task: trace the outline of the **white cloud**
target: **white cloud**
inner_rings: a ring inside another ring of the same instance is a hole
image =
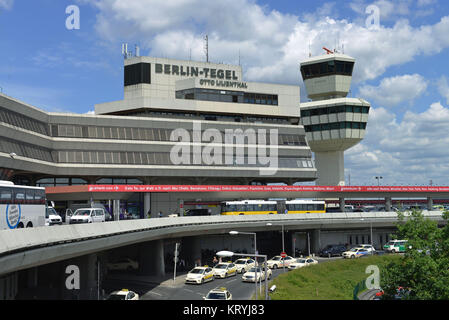
[[[410,104],[417,98],[423,94],[426,90],[428,85],[427,81],[420,74],[414,74],[410,75],[404,75],[381,79],[379,86],[374,86],[366,85],[359,88],[360,96],[370,101],[376,102],[381,106],[390,107],[394,107],[402,104],[406,102]]]
[[[0,8],[2,8],[7,9],[7,10],[12,8],[14,1],[15,0],[0,0]]]
[[[399,20],[392,26],[388,27],[381,24],[379,30],[368,30],[365,25],[365,11],[360,12],[363,19],[352,21],[328,18],[329,12],[336,16],[333,4],[324,5],[312,15],[304,14],[302,18],[273,10],[249,0],[234,0],[225,2],[202,0],[159,1],[151,0],[120,1],[115,0],[98,0],[92,3],[100,10],[97,16],[96,30],[103,39],[113,42],[139,40],[142,45],[142,54],[147,49],[147,54],[182,59],[205,60],[203,48],[203,36],[209,34],[209,51],[210,61],[237,64],[239,53],[247,80],[268,82],[297,83],[301,81],[299,70],[299,62],[309,56],[309,44],[313,55],[323,54],[322,46],[333,48],[337,39],[345,48],[345,52],[357,59],[354,74],[354,83],[378,78],[391,66],[399,65],[413,61],[417,56],[437,54],[449,46],[449,17],[443,17],[437,24],[414,27],[406,20]],[[381,0],[376,2],[387,16],[405,16],[409,9],[410,0],[394,1]],[[366,5],[364,1],[355,1],[360,5]]]
[[[430,180],[434,180],[434,184],[445,185],[449,184],[445,178],[449,175],[449,164],[446,160],[449,156],[449,138],[446,134],[446,129],[449,125],[449,109],[438,102],[432,104],[428,109],[421,113],[406,112],[401,122],[397,121],[396,116],[383,108],[371,108],[365,139],[359,144],[345,152],[345,167],[351,175],[351,184],[375,184],[374,176],[384,176],[383,183],[391,185],[411,184],[418,185],[428,184]]]
[[[449,86],[448,81],[446,76],[442,76],[438,81],[437,83],[437,87],[440,94],[445,98],[447,103],[449,104]]]
[[[436,3],[438,1],[436,0],[418,0],[417,2],[417,6],[420,7],[422,7],[432,5]]]

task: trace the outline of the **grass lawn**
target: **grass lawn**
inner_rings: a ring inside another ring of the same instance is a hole
[[[366,279],[370,274],[365,273],[366,267],[370,265],[377,265],[380,270],[387,264],[394,259],[399,259],[399,255],[383,255],[353,259],[341,259],[325,262],[320,262],[319,264],[295,270],[289,271],[277,277],[270,285],[276,284],[276,292],[270,294],[272,300],[352,300],[354,287],[361,281]]]

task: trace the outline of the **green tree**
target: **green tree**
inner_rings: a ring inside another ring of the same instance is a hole
[[[402,287],[411,293],[400,296],[404,299],[415,299],[432,300],[449,299],[449,228],[447,223],[449,216],[449,212],[442,213],[445,223],[443,227],[439,228],[438,223],[423,216],[422,211],[414,210],[410,212],[402,212],[398,213],[397,238],[408,240],[405,253],[400,260],[391,263],[381,272],[381,286],[384,291],[384,299],[393,299],[397,293],[397,288]]]

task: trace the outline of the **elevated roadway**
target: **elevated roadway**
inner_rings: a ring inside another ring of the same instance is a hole
[[[225,234],[231,230],[252,231],[266,231],[269,222],[275,225],[283,224],[286,230],[335,229],[345,229],[366,227],[369,222],[373,228],[388,227],[393,227],[397,221],[397,214],[392,212],[351,213],[345,213],[271,215],[179,217],[117,221],[79,225],[67,225],[52,227],[43,227],[0,231],[0,275],[41,265],[128,245],[161,239],[210,234]],[[440,223],[444,222],[441,211],[423,211],[425,216]]]

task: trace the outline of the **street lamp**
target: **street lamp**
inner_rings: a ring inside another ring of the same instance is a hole
[[[282,230],[282,252],[285,252],[284,239],[284,224],[281,224]],[[285,260],[283,263],[283,272],[285,272]],[[272,226],[274,224],[270,223],[265,224],[268,226]]]
[[[254,254],[256,263],[257,265],[257,255],[256,238],[256,233],[249,232],[231,231],[228,233],[231,235],[237,235],[241,234],[250,235],[254,235]],[[256,300],[257,298],[257,281],[255,281],[256,295]]]
[[[265,300],[268,300],[268,296],[267,269],[268,268],[267,263],[267,255],[262,255],[254,254],[255,258],[263,258],[265,262],[264,261],[265,275]],[[228,257],[237,256],[244,257],[248,256],[246,254],[242,254],[236,253],[229,251],[220,251],[215,254],[220,257]],[[256,294],[255,296],[257,300],[257,278],[255,278],[256,288]],[[257,274],[257,268],[255,265],[255,274]],[[235,233],[235,232],[231,234],[238,234],[241,232]]]
[[[383,178],[382,176],[376,176],[375,179],[377,180],[378,184],[379,187],[380,185],[380,179],[384,179]]]

